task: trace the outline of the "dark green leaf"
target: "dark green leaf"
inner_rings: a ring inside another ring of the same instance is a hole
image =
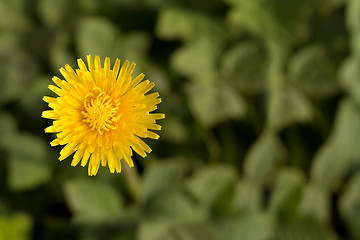
[[[88,179],[77,179],[66,182],[64,190],[66,198],[70,208],[74,215],[74,219],[76,222],[87,223],[98,223],[118,221],[122,213],[122,200],[120,196],[112,186],[100,182],[95,179],[86,178]]]
[[[282,158],[282,145],[275,133],[271,132],[264,132],[252,146],[246,156],[244,170],[246,178],[253,184],[257,186],[261,186],[265,182],[267,177],[274,171]]]
[[[203,239],[210,240],[217,240],[217,231],[216,226],[215,224],[206,222],[206,223],[193,224],[189,224],[185,226],[179,226],[177,227],[173,230],[174,234],[178,240],[199,240]]]
[[[69,10],[68,1],[60,0],[40,0],[38,3],[38,9],[39,15],[42,21],[46,24],[51,26],[55,26],[61,24],[67,14],[69,14]],[[56,11],[53,10],[56,9]]]
[[[163,221],[146,221],[140,224],[138,235],[138,240],[164,240],[171,239],[170,237],[169,239],[170,232],[173,225],[172,223],[166,220],[161,220]]]
[[[158,162],[149,167],[145,172],[142,180],[141,189],[139,194],[139,198],[141,202],[145,202],[151,198],[156,196],[161,193],[176,188],[180,184],[185,173],[185,168],[184,163],[181,159],[175,160],[177,159],[171,160],[166,161]]]
[[[93,56],[99,55],[102,60],[106,57],[111,57],[113,52],[116,45],[116,41],[118,38],[118,32],[114,25],[111,22],[104,18],[96,17],[90,17],[86,18],[83,18],[79,24],[77,33],[76,38],[76,47],[79,52],[81,57],[86,59],[85,57],[89,54]]]
[[[222,75],[226,77],[230,83],[235,86],[241,91],[248,94],[259,94],[263,92],[266,88],[265,76],[267,64],[265,56],[266,52],[253,42],[248,42],[242,43],[242,42],[235,45],[225,52],[223,56],[222,67]]]
[[[41,112],[46,109],[47,109],[46,104],[46,103],[42,101],[42,97],[48,95],[49,95],[49,91],[48,86],[50,83],[51,76],[43,76],[36,81],[32,84],[29,87],[25,93],[22,97],[20,101],[20,104],[25,111],[30,115],[35,118],[38,119],[39,116],[41,116]]]
[[[290,79],[294,82],[295,86],[306,94],[312,97],[316,98],[320,98],[329,97],[335,94],[340,90],[337,82],[336,73],[336,69],[330,61],[325,48],[319,45],[314,45],[301,50],[298,54],[295,55],[290,63],[289,69]]]
[[[289,168],[285,168],[280,171],[277,177],[276,184],[273,192],[271,196],[270,206],[270,210],[287,217],[293,216],[295,212],[298,208],[299,203],[305,181],[305,177],[301,171],[295,168],[293,169]]]
[[[234,168],[226,165],[220,165],[218,166],[212,166],[204,168],[191,178],[187,184],[187,188],[194,197],[199,201],[200,205],[207,208],[211,208],[220,207],[223,212],[227,207],[230,203],[234,192],[235,184],[237,180],[237,174]]]
[[[232,200],[231,207],[234,213],[235,212],[241,212],[254,213],[258,212],[261,208],[262,194],[262,190],[258,185],[254,185],[254,183],[245,179],[240,181],[239,181],[236,186],[234,196]]]
[[[341,67],[340,66],[339,75],[340,81],[342,85],[347,91],[358,105],[360,105],[360,83],[358,80],[360,77],[360,60],[354,57],[350,57],[344,61]]]
[[[289,1],[277,0],[273,1],[261,0],[246,1],[240,0],[227,0],[233,6],[229,13],[229,18],[231,22],[244,26],[267,40],[279,40],[284,43],[291,41],[298,41],[306,36],[308,29],[307,21],[308,21],[310,15],[311,5],[308,1],[299,0]]]
[[[0,112],[0,143],[3,141],[5,141],[5,137],[16,132],[17,130],[17,125],[15,120],[13,116],[6,112]]]
[[[1,1],[0,4],[0,29],[6,30],[9,32],[22,32],[31,29],[32,23],[30,19],[25,13],[25,5],[26,5],[24,1],[17,1],[17,3],[13,1]]]
[[[280,223],[277,228],[276,239],[281,240],[292,240],[299,239],[314,240],[320,240],[324,239],[333,240],[337,239],[333,233],[327,228],[321,224],[317,221],[311,218],[298,218],[284,221]]]
[[[352,53],[355,54],[358,58],[360,55],[360,29],[360,5],[358,1],[356,0],[349,0],[347,3],[347,11],[346,15],[347,19],[347,25],[349,29],[351,34],[350,37],[350,41],[352,49]]]
[[[31,232],[33,223],[32,219],[28,216],[23,214],[14,214],[10,216],[2,215],[0,215],[0,239],[5,240],[30,240],[31,238]]]
[[[110,55],[111,59],[119,58],[123,62],[126,60],[136,63],[136,67],[133,73],[133,78],[139,74],[144,73],[148,79],[149,73],[153,68],[150,62],[147,58],[147,54],[150,46],[150,36],[145,32],[138,32],[134,32],[123,35],[115,42],[114,48],[112,54]],[[151,81],[155,81],[156,79],[150,78]]]
[[[155,196],[149,201],[144,209],[144,213],[146,214],[146,218],[154,222],[159,221],[166,221],[174,225],[196,223],[201,222],[208,218],[208,213],[206,209],[193,201],[181,191],[177,189],[172,189],[165,192],[159,193]]]
[[[171,62],[171,66],[178,72],[183,75],[190,77],[202,76],[216,73],[216,65],[220,52],[220,48],[218,44],[214,40],[207,37],[202,37],[188,43],[183,47],[176,51],[172,56]],[[198,79],[201,80],[207,80],[205,79]]]
[[[190,107],[197,120],[205,126],[207,127],[211,127],[222,121],[229,119],[237,119],[244,115],[245,111],[245,105],[241,97],[231,88],[224,83],[215,83],[214,76],[209,75],[207,79],[204,75],[205,80],[198,80],[199,83],[195,83],[189,86],[188,91],[188,100],[190,104]],[[209,80],[209,83],[205,83],[206,80]]]
[[[315,219],[320,222],[324,224],[329,221],[330,211],[330,193],[326,190],[314,184],[310,184],[305,187],[300,204],[299,208],[299,212],[301,216],[308,217]]]
[[[237,240],[240,238],[246,240],[255,240],[272,239],[274,234],[273,230],[276,222],[274,216],[267,214],[262,213],[258,214],[251,214],[235,216],[227,219],[221,220],[216,223],[218,230],[219,235],[217,239],[222,240]]]
[[[313,112],[312,107],[309,102],[304,96],[291,86],[275,87],[269,97],[269,103],[268,124],[270,128],[279,129],[298,122],[305,122],[309,121],[312,117]]]
[[[162,125],[162,131],[163,139],[165,139],[168,141],[180,143],[185,141],[187,139],[188,135],[188,130],[186,126],[181,121],[176,118],[167,117],[166,120]]]
[[[9,154],[8,157],[8,167],[9,171],[8,180],[8,184],[10,188],[16,191],[20,191],[34,188],[48,181],[51,176],[51,167],[48,162],[46,162],[48,154],[47,143],[41,138],[34,135],[21,133],[23,134],[12,134],[6,137],[6,139],[0,139],[0,145],[4,147]]]
[[[350,231],[353,238],[352,239],[360,239],[360,223],[358,220],[360,216],[360,175],[358,172],[350,181],[346,188],[344,193],[341,198],[340,203],[340,209],[342,217],[344,218],[347,224],[348,230]]]
[[[9,174],[8,179],[8,184],[11,189],[15,191],[22,191],[31,189],[36,187],[42,184],[47,183],[51,176],[51,169],[47,163],[40,162],[36,161],[32,161],[25,157],[18,156],[14,156],[11,154],[8,159],[8,164],[9,168],[8,173]]]
[[[173,8],[165,8],[160,12],[156,28],[157,35],[165,39],[180,39],[188,41],[188,40],[195,39],[199,36],[212,36],[214,40],[214,38],[221,38],[222,31],[221,26],[210,18],[207,17],[194,12]]]
[[[30,83],[36,79],[37,70],[38,72],[36,61],[30,56],[18,51],[14,51],[9,53],[4,54],[0,59],[0,105],[6,103],[16,100],[21,97],[26,90]]]
[[[65,65],[68,64],[73,68],[77,68],[76,58],[70,50],[70,45],[72,44],[71,39],[71,37],[69,33],[65,31],[60,31],[62,32],[58,32],[55,38],[51,49],[50,50],[50,57],[49,61],[51,65],[52,70],[59,78],[60,76],[59,69]]]
[[[340,178],[344,178],[352,165],[353,161],[358,161],[360,154],[357,144],[360,140],[360,112],[358,106],[354,104],[351,100],[347,99],[341,102],[337,114],[334,127],[330,137],[324,144],[317,153],[313,162],[312,171],[312,176],[315,182],[324,189],[329,189],[335,181]]]

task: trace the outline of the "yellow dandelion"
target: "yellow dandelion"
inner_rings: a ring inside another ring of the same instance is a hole
[[[135,67],[135,63],[130,64],[126,60],[120,70],[120,60],[116,59],[113,68],[110,67],[110,59],[106,58],[102,69],[99,56],[95,56],[94,61],[90,55],[87,55],[88,68],[82,59],[78,59],[79,69],[74,70],[68,65],[59,69],[65,80],[53,77],[53,81],[57,86],[49,85],[49,89],[59,96],[55,98],[46,96],[42,99],[53,109],[42,112],[42,117],[54,120],[52,125],[44,130],[48,133],[56,133],[56,139],[51,142],[51,146],[65,145],[60,152],[60,162],[75,152],[71,165],[76,166],[80,161],[83,168],[89,161],[88,174],[92,176],[97,174],[100,164],[104,166],[108,165],[110,172],[121,172],[121,165],[120,160],[124,159],[130,167],[134,166],[132,159],[133,150],[143,157],[152,150],[141,138],[159,139],[159,135],[149,130],[160,130],[161,126],[156,124],[156,120],[163,119],[166,115],[158,113],[149,113],[156,109],[161,100],[158,93],[145,94],[154,87],[154,83],[148,80],[142,81],[145,74],[140,74],[133,81],[131,75]]]

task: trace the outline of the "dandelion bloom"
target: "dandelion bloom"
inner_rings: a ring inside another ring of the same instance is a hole
[[[48,133],[56,133],[56,139],[51,142],[51,146],[65,145],[60,152],[60,162],[75,152],[71,165],[76,166],[80,161],[83,168],[89,161],[88,174],[92,176],[97,174],[100,164],[104,166],[108,165],[110,172],[121,172],[121,165],[120,160],[124,159],[131,168],[134,164],[131,158],[133,150],[143,157],[151,151],[150,147],[139,138],[149,138],[158,139],[160,135],[148,130],[160,130],[162,126],[156,125],[156,120],[163,119],[166,115],[158,113],[149,113],[156,109],[161,100],[158,93],[145,94],[154,87],[154,83],[148,80],[142,81],[145,74],[140,74],[133,81],[131,75],[135,67],[134,63],[125,62],[120,69],[120,60],[116,59],[113,68],[110,67],[110,59],[106,58],[102,69],[99,56],[95,56],[94,61],[90,55],[87,55],[88,68],[82,60],[78,59],[79,69],[74,70],[68,65],[59,69],[65,80],[53,77],[53,81],[57,86],[49,85],[49,89],[59,96],[55,98],[46,96],[42,99],[53,109],[42,112],[42,117],[54,120],[52,125],[44,130]]]

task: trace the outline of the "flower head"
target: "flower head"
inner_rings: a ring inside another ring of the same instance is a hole
[[[120,160],[124,159],[131,168],[134,164],[131,158],[133,150],[143,157],[152,150],[141,138],[149,138],[158,139],[160,135],[148,130],[160,130],[162,126],[156,125],[156,120],[165,118],[165,114],[155,113],[149,113],[156,109],[161,100],[158,93],[145,94],[156,85],[148,80],[143,81],[144,73],[132,79],[131,75],[136,65],[125,61],[120,70],[120,60],[116,59],[113,68],[110,67],[110,58],[105,59],[104,67],[101,67],[99,56],[95,56],[94,61],[89,54],[87,58],[88,68],[82,60],[78,59],[79,69],[74,70],[68,65],[59,69],[65,80],[53,77],[53,81],[57,86],[49,85],[49,89],[59,96],[55,98],[46,96],[42,99],[53,109],[42,112],[42,117],[54,120],[52,125],[44,130],[48,133],[56,133],[57,138],[51,142],[51,146],[65,145],[60,152],[60,162],[75,152],[71,165],[76,166],[80,161],[83,168],[89,161],[88,172],[90,176],[97,174],[100,164],[104,166],[108,165],[110,172],[121,172]]]

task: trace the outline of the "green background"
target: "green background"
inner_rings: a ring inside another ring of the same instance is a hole
[[[0,0],[0,240],[34,239],[189,240],[304,240],[360,239],[360,0],[104,0]],[[135,168],[129,169],[124,163],[122,174],[110,174],[108,168],[100,168],[97,177],[88,177],[86,168],[70,166],[70,158],[62,162],[57,161],[60,149],[48,144],[56,137],[43,131],[52,121],[40,118],[42,111],[48,109],[41,96],[52,94],[47,88],[53,75],[61,77],[58,69],[68,63],[76,69],[76,58],[85,58],[86,54],[99,55],[103,61],[106,56],[136,62],[135,74],[142,72],[154,83],[163,101],[157,111],[166,114],[166,119],[158,121],[163,127],[160,140],[147,140],[153,151],[146,159],[134,155]]]

